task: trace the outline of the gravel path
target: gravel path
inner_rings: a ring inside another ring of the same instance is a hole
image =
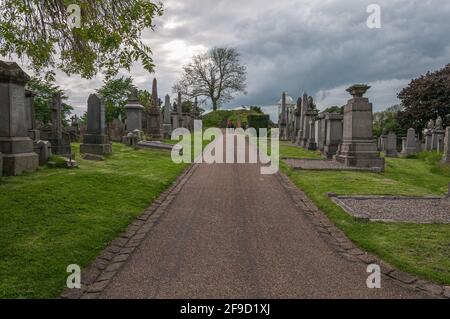
[[[386,197],[380,198],[365,198],[337,197],[335,200],[345,205],[341,205],[349,214],[360,217],[365,217],[372,220],[406,222],[421,223],[450,223],[450,198],[439,199],[415,198],[406,198],[396,197],[390,198]]]
[[[424,296],[390,280],[382,280],[382,289],[368,289],[366,285],[367,276],[366,267],[343,258],[334,251],[322,238],[301,209],[297,207],[276,176],[261,176],[259,165],[233,164],[206,165],[202,163],[194,172],[159,222],[102,294],[102,298],[420,298]]]

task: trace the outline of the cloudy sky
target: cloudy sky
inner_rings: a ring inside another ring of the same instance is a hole
[[[239,96],[224,108],[245,105],[271,105],[280,99],[281,91],[287,91],[295,100],[305,90],[315,97],[320,108],[332,105],[344,105],[349,96],[344,89],[354,83],[367,83],[372,86],[369,96],[374,103],[375,110],[381,110],[396,103],[396,93],[413,78],[430,70],[437,69],[450,62],[450,1],[443,0],[246,0],[163,0],[165,15],[156,21],[156,32],[144,31],[143,38],[153,49],[160,96],[171,92],[171,87],[179,75],[182,67],[194,55],[215,46],[236,47],[248,69],[248,94]],[[103,82],[100,77],[89,81],[78,78],[59,75],[58,81],[67,91],[74,106],[85,108],[87,96]],[[381,29],[370,29],[367,25],[367,7],[374,3],[381,7]],[[152,76],[137,65],[130,71],[138,87],[150,89]]]

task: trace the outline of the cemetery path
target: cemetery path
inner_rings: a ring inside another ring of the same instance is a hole
[[[199,164],[167,210],[126,264],[102,293],[102,298],[423,298],[424,296],[401,286],[390,280],[382,280],[382,289],[367,289],[366,282],[368,275],[363,265],[351,262],[338,255],[321,237],[311,222],[296,205],[276,176],[262,176],[259,164]]]

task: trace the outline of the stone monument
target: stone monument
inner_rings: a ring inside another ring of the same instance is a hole
[[[324,154],[328,159],[332,159],[334,155],[336,155],[339,146],[342,142],[343,130],[343,115],[338,113],[328,113],[325,117],[326,125],[327,129],[326,130],[326,135],[324,149]]]
[[[450,164],[450,126],[446,128],[445,140],[444,145],[444,151],[443,162],[447,164]],[[450,188],[449,189],[450,191]],[[449,193],[450,195],[450,192]]]
[[[415,130],[412,128],[410,128],[407,133],[407,137],[403,139],[402,138],[403,142],[401,155],[404,156],[412,156],[417,154],[417,147]]]
[[[124,107],[127,116],[126,123],[126,132],[132,132],[137,129],[137,130],[142,131],[142,112],[144,108],[140,103],[138,96],[138,92],[137,88],[133,88],[129,97],[127,103]]]
[[[25,86],[30,78],[16,63],[0,61],[0,151],[3,155],[2,166],[3,175],[8,176],[15,176],[27,171],[32,171],[36,170],[39,164],[38,155],[33,152],[33,142],[28,135],[28,130],[26,118],[27,107],[25,93]]]
[[[286,107],[287,101],[286,102],[287,97],[287,93],[285,92],[282,93],[281,108],[281,114],[279,126],[280,132],[280,139],[282,140],[286,140],[287,138],[287,111]]]
[[[165,96],[164,113],[164,123],[163,125],[164,135],[166,138],[170,138],[172,133],[171,113],[171,105],[170,96],[168,95]]]
[[[385,161],[380,156],[376,142],[373,136],[373,107],[368,98],[362,97],[370,87],[366,85],[357,84],[352,86],[347,91],[353,96],[344,108],[343,141],[340,145],[336,156],[335,157],[336,161],[343,163],[347,166],[351,167],[372,168],[377,168],[384,172]]]
[[[445,131],[443,128],[443,122],[441,117],[439,116],[436,121],[435,124],[436,122],[435,128],[432,135],[432,150],[435,150],[439,152],[443,152],[444,150],[444,141]]]
[[[83,144],[80,145],[80,153],[84,154],[107,155],[112,153],[112,146],[107,135],[105,115],[105,108],[103,100],[97,94],[91,94],[88,99],[87,124],[87,131],[83,138]]]
[[[147,114],[149,121],[148,133],[150,134],[152,138],[158,140],[162,140],[163,138],[162,122],[161,119],[160,101],[158,97],[157,81],[154,77],[152,87],[152,104]]]
[[[391,132],[387,135],[384,150],[386,157],[398,157],[397,142],[397,136],[395,133]]]

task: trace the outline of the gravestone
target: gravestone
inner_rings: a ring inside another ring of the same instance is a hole
[[[425,131],[425,150],[428,151],[432,151],[433,149],[432,137],[434,129],[434,121],[432,120],[430,120],[427,125],[427,129]]]
[[[281,116],[279,125],[280,131],[280,139],[282,140],[286,140],[287,138],[287,112],[286,105],[287,93],[285,92],[282,93],[281,108]]]
[[[363,97],[364,93],[371,87],[358,84],[351,86],[347,91],[354,97],[348,101],[344,109],[343,140],[335,157],[336,161],[344,164],[349,167],[372,168],[377,168],[383,171],[385,163],[378,150],[377,144],[373,136],[373,106],[369,99]]]
[[[439,152],[443,152],[444,150],[444,144],[445,130],[443,129],[442,122],[442,118],[438,117],[436,121],[435,130],[433,131],[432,138],[432,150],[438,151]]]
[[[152,87],[152,104],[148,112],[147,111],[147,115],[149,122],[148,132],[152,137],[154,139],[159,140],[163,139],[163,134],[161,117],[160,102],[158,96],[157,85],[157,81],[154,77]]]
[[[446,131],[444,145],[444,151],[443,162],[447,164],[450,164],[450,126],[446,128]],[[450,191],[450,188],[449,189]]]
[[[39,140],[34,143],[34,149],[35,153],[37,153],[39,157],[39,165],[46,165],[48,162],[52,154],[51,143],[48,141]]]
[[[33,152],[33,141],[29,138],[26,117],[27,107],[25,93],[25,86],[30,78],[16,63],[0,61],[0,151],[3,155],[2,171],[4,176],[15,176],[27,171],[33,171],[37,169],[38,165],[38,155]]]
[[[127,103],[124,107],[127,116],[126,123],[126,132],[131,132],[137,129],[137,130],[142,131],[142,112],[144,108],[140,103],[138,96],[138,92],[137,88],[133,88],[129,97]]]
[[[183,105],[182,96],[181,92],[178,92],[177,100],[178,122],[179,122],[178,127],[180,128],[184,128],[183,113]]]
[[[406,139],[403,139],[403,142],[401,155],[404,156],[412,156],[417,154],[417,144],[415,130],[412,128],[410,128],[407,133],[407,135]]]
[[[309,131],[307,143],[305,148],[309,150],[316,150],[317,148],[317,144],[315,138],[315,127],[316,121],[312,119],[312,116],[311,119],[309,122]]]
[[[171,116],[172,124],[172,129],[174,130],[178,128],[179,128],[178,110],[178,107],[177,102],[174,102],[173,104]]]
[[[326,136],[324,148],[324,155],[329,159],[333,158],[336,154],[339,146],[342,142],[343,130],[343,115],[338,113],[330,113],[325,115],[326,127],[327,127],[326,132]]]
[[[390,132],[386,137],[385,146],[385,150],[384,150],[386,157],[398,157],[397,142],[397,137],[395,133]]]
[[[302,137],[300,142],[300,146],[307,148],[308,146],[308,142],[311,136],[310,137],[311,131],[311,127],[310,123],[314,116],[315,115],[312,109],[311,98],[305,93],[303,97],[303,114]]]
[[[297,101],[295,113],[294,112],[295,120],[295,126],[292,138],[292,143],[296,143],[300,131],[301,125],[301,115],[302,103],[302,99],[300,96]]]
[[[28,136],[34,141],[40,140],[40,132],[36,127],[35,108],[34,103],[34,99],[35,95],[32,91],[26,90],[26,117],[28,133]]]
[[[168,138],[170,137],[172,133],[171,114],[171,105],[170,96],[168,95],[165,96],[164,113],[164,123],[163,128],[165,137]]]
[[[105,108],[103,100],[97,94],[91,94],[88,100],[87,123],[87,131],[83,138],[83,144],[80,145],[80,153],[85,154],[106,155],[112,153],[112,146],[110,142],[106,131],[105,112]]]
[[[198,99],[196,96],[195,98],[192,110],[192,117],[195,121],[196,120],[200,118],[200,111],[199,106]],[[170,105],[169,106],[170,108]]]
[[[125,132],[125,127],[121,120],[117,119],[115,119],[110,123],[109,128],[109,135],[111,140],[115,142],[121,142]]]

